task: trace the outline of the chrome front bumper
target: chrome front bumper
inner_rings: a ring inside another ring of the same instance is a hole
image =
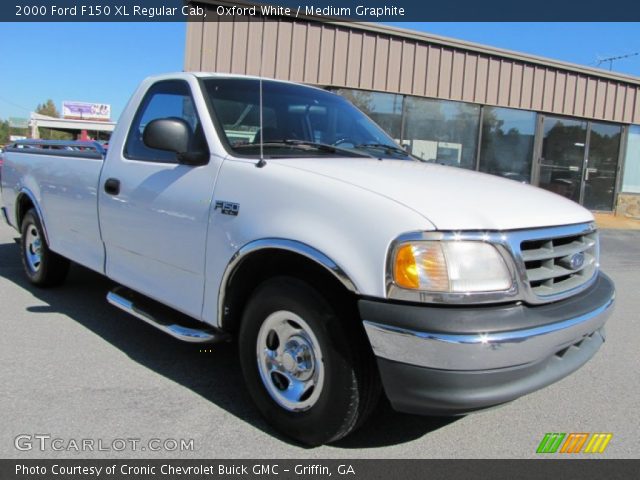
[[[449,370],[485,370],[523,365],[542,359],[577,343],[583,338],[602,328],[613,309],[614,300],[612,296],[607,302],[591,312],[561,322],[534,328],[500,333],[454,334],[419,332],[372,322],[364,321],[365,328],[374,352],[379,357],[394,361],[431,368]]]
[[[523,305],[467,308],[449,308],[378,302],[361,300],[359,306],[365,329],[378,362],[384,387],[393,405],[399,410],[417,413],[438,413],[441,404],[444,412],[460,413],[506,402],[556,381],[573,372],[593,356],[604,340],[604,325],[613,310],[615,294],[613,283],[606,275],[600,273],[593,286],[575,297],[551,304],[531,307]],[[424,411],[419,407],[421,403],[430,406]]]

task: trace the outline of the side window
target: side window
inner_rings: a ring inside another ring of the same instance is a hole
[[[163,163],[177,163],[176,153],[149,148],[143,142],[142,136],[144,129],[152,120],[171,117],[184,119],[191,128],[191,151],[201,151],[206,150],[206,141],[195,108],[189,87],[186,82],[178,80],[170,80],[156,83],[148,90],[134,118],[128,136],[124,153],[126,158],[145,161]]]

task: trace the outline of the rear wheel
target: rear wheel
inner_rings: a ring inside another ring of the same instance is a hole
[[[24,216],[21,227],[21,254],[23,266],[26,274],[31,283],[40,286],[52,286],[61,284],[65,279],[67,275],[69,267],[69,260],[51,251],[48,246],[45,239],[42,226],[37,214],[34,209],[30,209]]]
[[[331,306],[321,294],[302,281],[288,277],[278,277],[266,281],[257,288],[246,307],[239,336],[240,359],[246,383],[256,404],[269,423],[283,433],[305,444],[318,445],[338,440],[354,430],[371,411],[379,395],[380,389],[374,361],[367,344],[350,319],[341,317],[339,310]]]

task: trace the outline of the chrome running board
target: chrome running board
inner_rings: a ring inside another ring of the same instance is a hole
[[[175,315],[184,317],[188,323],[202,323],[203,328],[194,328],[163,320],[159,314],[162,307],[161,307],[152,300],[146,298],[124,287],[117,287],[107,294],[107,301],[112,305],[153,326],[179,340],[192,343],[217,343],[229,340],[229,335],[210,326],[187,317],[175,311]],[[172,311],[165,307],[168,313]]]

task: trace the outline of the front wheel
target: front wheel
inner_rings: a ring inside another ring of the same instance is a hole
[[[69,268],[69,260],[61,256],[50,250],[46,242],[41,222],[35,210],[31,209],[24,216],[21,226],[21,254],[24,270],[30,282],[38,286],[52,286],[61,284],[66,278]]]
[[[338,440],[359,426],[375,405],[380,391],[374,360],[362,336],[348,318],[342,318],[338,309],[331,306],[322,295],[302,281],[287,276],[268,280],[258,287],[246,307],[239,336],[240,361],[247,386],[256,404],[263,415],[276,429],[305,444],[318,445]]]

